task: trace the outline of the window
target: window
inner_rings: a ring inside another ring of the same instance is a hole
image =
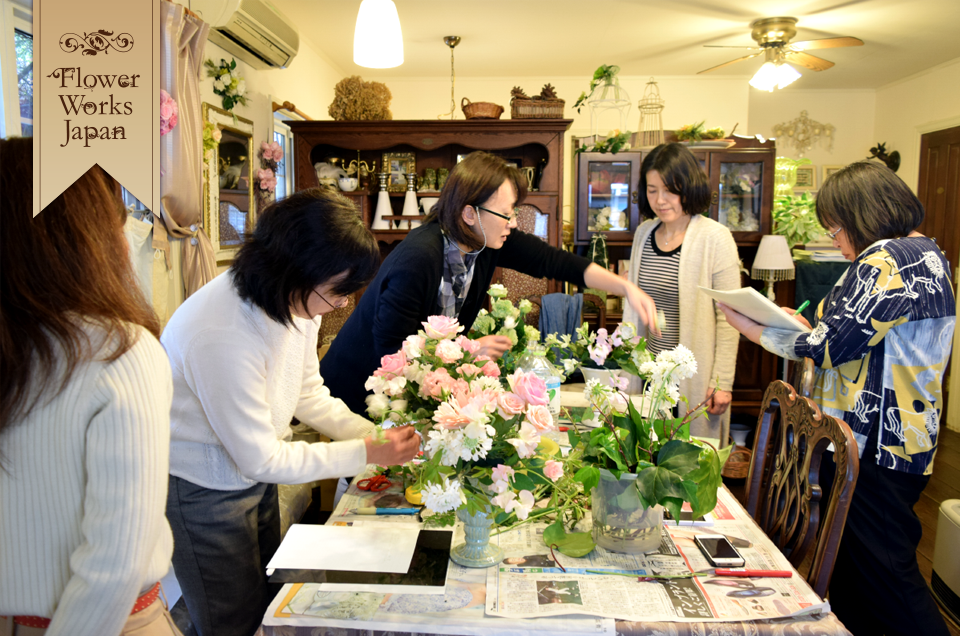
[[[21,136],[32,136],[33,126],[33,41],[32,35],[15,28],[16,65],[21,129]]]
[[[0,136],[32,136],[33,130],[33,52],[32,19],[30,8],[9,0],[0,0],[0,6],[2,30],[0,34],[0,49],[3,53],[0,71],[3,86],[0,125]]]
[[[277,183],[275,197],[278,201],[293,193],[293,139],[291,129],[276,115],[280,114],[275,112],[273,140],[277,142],[284,151],[284,159],[278,164],[277,175]]]

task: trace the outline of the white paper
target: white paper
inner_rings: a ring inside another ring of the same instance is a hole
[[[267,566],[268,576],[275,569],[298,569],[398,573],[405,573],[409,570],[419,533],[419,526],[412,524],[372,524],[355,527],[296,524],[291,526],[280,546]]]
[[[756,322],[765,326],[797,332],[810,333],[810,329],[791,316],[769,299],[752,288],[748,287],[730,291],[714,290],[700,285],[699,289],[715,300],[721,302]]]

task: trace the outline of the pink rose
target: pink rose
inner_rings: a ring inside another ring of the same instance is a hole
[[[161,97],[160,112],[161,121],[160,124],[160,134],[162,136],[168,133],[177,125],[178,119],[178,106],[176,102],[165,90],[161,89],[160,99]]]
[[[472,364],[467,363],[457,367],[457,372],[461,374],[461,376],[471,377],[471,378],[476,376],[482,372],[480,368]]]
[[[533,425],[539,432],[546,432],[554,429],[552,417],[548,407],[543,405],[529,405],[525,412],[526,421]]]
[[[403,370],[407,363],[405,355],[402,350],[394,354],[383,356],[381,359],[381,367],[372,374],[378,377],[382,377],[387,380],[393,379],[399,376],[403,375]]]
[[[456,319],[444,316],[430,316],[426,322],[422,322],[427,337],[440,340],[453,338],[457,334],[463,330],[463,327],[458,323]]]
[[[483,373],[486,377],[499,377],[501,374],[499,366],[495,362],[491,361],[487,361],[481,369]]]
[[[480,349],[481,345],[477,340],[472,340],[462,335],[460,335],[455,341],[466,351],[471,354],[474,354]]]
[[[510,392],[506,392],[499,395],[497,399],[497,409],[500,415],[506,420],[508,420],[522,412],[525,405],[524,400]]]
[[[544,475],[552,481],[555,482],[563,476],[563,467],[562,463],[552,460],[547,460],[544,467]]]
[[[547,392],[545,382],[534,374],[530,373],[525,374],[521,371],[516,371],[509,379],[512,391],[528,404],[537,405],[547,405],[549,401],[547,396]]]
[[[420,387],[421,394],[425,397],[440,398],[445,389],[449,394],[453,389],[455,385],[454,380],[445,368],[440,368],[436,370],[426,373]]]
[[[219,128],[215,128],[211,134],[213,140],[217,142],[220,142],[222,138],[222,132]]]
[[[437,344],[435,353],[441,360],[444,364],[452,364],[463,358],[463,349],[452,340],[442,340]]]

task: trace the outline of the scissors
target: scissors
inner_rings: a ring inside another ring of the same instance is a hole
[[[357,485],[359,489],[366,491],[380,492],[392,486],[392,482],[382,474],[378,474],[370,478],[366,478],[358,481]]]

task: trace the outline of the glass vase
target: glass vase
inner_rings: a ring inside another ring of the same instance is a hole
[[[504,553],[500,546],[490,542],[490,532],[494,521],[487,511],[480,511],[474,514],[468,513],[465,506],[457,511],[457,515],[464,525],[466,543],[458,545],[451,550],[451,559],[461,566],[478,568],[494,566],[504,559]]]
[[[663,520],[663,509],[660,505],[648,508],[640,501],[636,487],[637,475],[625,472],[619,479],[607,470],[601,468],[599,484],[592,489],[593,539],[597,545],[614,552],[632,554],[651,552],[659,548],[661,540],[660,528]]]

